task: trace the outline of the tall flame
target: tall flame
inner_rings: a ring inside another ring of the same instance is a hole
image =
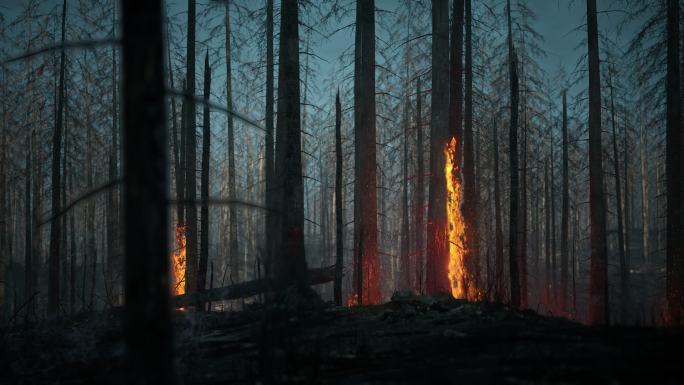
[[[465,222],[461,212],[462,194],[462,189],[459,165],[455,157],[457,141],[452,137],[450,142],[445,147],[445,173],[447,192],[447,210],[449,253],[449,260],[448,273],[451,284],[451,290],[453,298],[466,298],[467,294],[467,290],[465,286],[467,283],[467,274],[464,262],[465,246]]]
[[[186,260],[186,227],[180,222],[176,227],[176,240],[179,247],[172,253],[172,289],[173,295],[181,295],[185,293],[185,282]]]

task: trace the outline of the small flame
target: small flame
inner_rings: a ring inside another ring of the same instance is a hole
[[[179,222],[176,227],[176,241],[179,247],[172,253],[172,287],[173,295],[181,295],[185,293],[185,281],[186,259],[186,226]]]
[[[347,307],[351,307],[359,305],[358,304],[358,296],[357,294],[353,294],[349,296],[346,302]]]
[[[465,286],[467,283],[467,274],[464,262],[465,246],[465,222],[461,212],[462,194],[462,188],[460,174],[461,170],[455,157],[457,141],[453,136],[451,140],[445,147],[445,172],[447,192],[447,210],[448,230],[449,252],[449,260],[448,273],[451,284],[451,290],[453,298],[466,298],[467,294],[467,290]]]

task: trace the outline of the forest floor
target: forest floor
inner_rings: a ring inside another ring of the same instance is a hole
[[[273,307],[253,307],[240,312],[201,314],[175,311],[177,369],[183,384],[272,383],[361,384],[431,383],[438,384],[684,384],[684,329],[611,327],[605,328],[589,327],[563,319],[543,317],[531,311],[514,311],[504,306],[456,301],[447,296],[420,296],[404,293],[395,295],[392,301],[384,305],[348,308],[328,306],[314,310],[293,312]],[[120,309],[62,321],[0,331],[0,384],[124,384],[124,351]]]

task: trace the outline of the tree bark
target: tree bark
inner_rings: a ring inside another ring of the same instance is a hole
[[[279,73],[276,152],[275,173],[278,185],[276,206],[278,213],[278,234],[273,234],[279,238],[277,248],[279,255],[275,265],[275,286],[280,291],[293,286],[302,291],[307,285],[307,268],[304,245],[304,206],[301,152],[299,62],[299,35],[298,0],[283,0],[281,7],[279,63]]]
[[[590,195],[590,221],[591,233],[590,237],[591,249],[589,300],[589,324],[609,324],[608,284],[607,279],[606,208],[604,192],[601,129],[601,100],[599,54],[596,4],[596,0],[587,0],[588,50],[589,84],[589,161]]]
[[[149,0],[145,1],[123,0],[122,7],[123,38],[122,43],[123,73],[122,77],[124,144],[125,153],[124,164],[125,265],[126,269],[125,286],[126,304],[125,313],[126,349],[128,384],[175,384],[174,348],[170,309],[168,230],[168,189],[166,109],[164,75],[162,8],[161,0]]]
[[[415,198],[415,275],[414,288],[416,292],[422,293],[424,289],[423,285],[425,256],[424,239],[425,230],[424,219],[425,212],[424,189],[424,148],[423,137],[422,114],[422,97],[421,80],[419,76],[417,80],[416,107],[416,175]]]
[[[408,165],[409,161],[408,157],[409,127],[410,124],[408,86],[406,92],[404,110],[404,131],[402,169],[403,175],[401,205],[401,219],[400,264],[399,269],[400,271],[398,289],[409,289],[411,285],[410,275],[411,271],[410,254],[409,220],[408,185]]]
[[[667,220],[666,263],[667,267],[666,280],[666,292],[668,321],[670,325],[684,325],[684,161],[679,153],[684,145],[684,137],[681,125],[681,107],[679,53],[679,11],[679,2],[675,0],[667,0],[667,126],[666,149],[667,199]]]
[[[426,257],[426,293],[445,292],[452,292],[448,274],[449,253],[447,227],[446,202],[447,196],[445,175],[444,177],[445,159],[444,150],[449,140],[449,134],[460,138],[460,131],[457,135],[453,130],[458,130],[455,124],[452,128],[450,122],[461,121],[460,115],[450,119],[449,111],[453,111],[457,107],[450,108],[449,85],[450,74],[449,67],[449,33],[448,0],[432,0],[432,108],[430,128],[430,162]],[[462,0],[455,0],[454,5],[454,17],[460,13],[462,19],[463,7]],[[459,106],[460,97],[455,103]],[[460,153],[457,150],[456,160]],[[459,3],[461,7],[457,11]]]
[[[60,67],[57,115],[55,118],[55,127],[53,132],[52,145],[52,212],[57,214],[60,210],[60,194],[61,178],[59,166],[60,166],[62,131],[63,125],[64,88],[65,58],[65,50],[61,50],[60,61]],[[50,234],[49,276],[48,289],[48,314],[52,315],[56,315],[59,307],[60,293],[61,229],[61,222],[58,218],[51,221]],[[64,0],[62,12],[61,38],[62,44],[65,40],[66,22],[66,0]]]
[[[354,279],[358,304],[376,304],[381,301],[378,253],[377,227],[376,130],[375,78],[375,0],[356,0],[355,60],[354,89],[355,165],[354,200]]]
[[[336,160],[335,183],[335,208],[336,230],[336,258],[335,269],[334,292],[334,301],[336,305],[342,306],[342,280],[344,256],[343,200],[342,192],[343,182],[343,159],[341,137],[341,105],[338,91],[336,96],[335,111],[335,142]]]
[[[274,160],[274,67],[273,51],[274,39],[273,14],[273,0],[267,0],[266,5],[266,42],[267,46],[266,55],[266,112],[265,123],[266,127],[265,144],[265,200],[267,209],[266,214],[266,247],[267,253],[265,267],[265,277],[271,277],[272,268],[275,255],[275,250],[274,235],[276,231],[277,218],[274,212],[275,191]]]
[[[211,69],[209,65],[208,50],[205,56],[204,77],[204,89],[203,136],[201,179],[201,224],[200,255],[198,273],[198,284],[197,291],[202,293],[206,288],[207,269],[209,249],[209,214],[208,209],[209,187],[210,147],[210,139],[211,135],[210,122],[210,109],[208,105],[211,89]],[[200,311],[204,309],[204,304],[198,303],[196,308]]]
[[[648,261],[650,248],[649,235],[650,214],[649,211],[649,177],[648,154],[647,134],[645,130],[643,119],[643,111],[640,111],[639,123],[640,127],[640,159],[641,183],[642,223],[642,257],[641,261],[643,265]]]
[[[493,144],[494,182],[494,200],[495,222],[495,270],[494,274],[495,278],[495,289],[494,298],[495,302],[499,303],[503,302],[505,294],[504,281],[504,248],[501,199],[501,192],[499,174],[499,167],[498,120],[495,118],[492,125]]]
[[[231,271],[231,279],[238,281],[241,279],[240,274],[241,267],[239,261],[238,248],[237,205],[229,205],[229,260]],[[227,122],[228,166],[228,193],[229,199],[236,199],[235,154],[233,115],[228,113]],[[231,47],[230,1],[226,1],[225,12],[226,42],[226,80],[227,106],[230,111],[233,111],[232,90],[232,70]]]
[[[465,266],[470,277],[475,280],[468,282],[470,287],[466,289],[466,298],[473,299],[477,298],[480,289],[479,274],[479,242],[477,209],[478,205],[478,195],[475,178],[474,140],[473,129],[473,79],[472,56],[472,17],[471,0],[465,0],[465,99],[463,145],[463,178],[464,182],[463,191],[463,215],[465,222]]]
[[[196,110],[196,104],[189,99],[186,103],[186,152],[186,200],[193,203],[185,207],[187,219],[186,235],[187,239],[186,250],[186,272],[185,293],[195,292],[197,288],[198,269],[197,208],[194,203],[196,199]],[[187,53],[186,59],[187,63],[186,93],[191,96],[195,96],[195,34],[196,0],[188,0]]]
[[[510,177],[509,220],[509,266],[511,297],[511,305],[516,308],[520,308],[521,302],[520,266],[521,262],[518,253],[520,249],[519,243],[518,212],[519,189],[518,160],[518,139],[517,135],[518,115],[518,88],[517,61],[513,39],[511,25],[511,17],[510,0],[507,0],[508,40],[508,59],[510,90],[510,125],[509,129]]]
[[[121,294],[119,288],[120,284],[121,270],[120,262],[116,248],[116,235],[118,231],[118,212],[115,199],[115,189],[110,189],[107,193],[107,279],[106,283],[109,305],[115,305],[119,304]],[[112,124],[110,133],[112,142],[109,153],[108,166],[108,170],[109,180],[116,180],[117,174],[118,133],[119,127],[118,94],[117,63],[116,59],[117,51],[113,47],[112,52]],[[66,151],[66,133],[65,135],[65,153]],[[175,128],[175,113],[173,116]],[[65,181],[67,177],[65,174]]]
[[[568,245],[569,223],[569,157],[568,148],[569,144],[567,118],[567,90],[564,89],[562,93],[562,202],[561,225],[561,263],[560,286],[560,310],[562,314],[567,314],[568,282]]]

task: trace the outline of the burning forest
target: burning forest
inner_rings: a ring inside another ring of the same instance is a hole
[[[9,0],[0,4],[0,384],[384,384],[403,383],[676,384],[684,382],[680,348],[684,340],[684,186],[682,109],[684,16],[679,0],[553,2],[538,0],[208,0]]]

